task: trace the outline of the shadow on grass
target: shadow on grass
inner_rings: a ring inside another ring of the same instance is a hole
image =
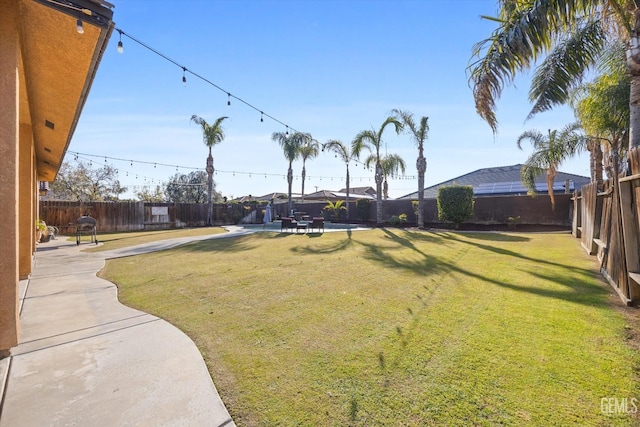
[[[388,229],[380,229],[393,244],[385,245],[367,243],[351,238],[338,241],[333,245],[320,248],[298,247],[291,249],[293,253],[322,254],[346,250],[356,244],[366,248],[363,257],[388,269],[398,269],[410,271],[425,278],[432,276],[445,276],[454,273],[480,280],[487,283],[516,291],[588,305],[606,305],[606,290],[600,286],[591,284],[587,281],[597,277],[593,270],[565,265],[560,263],[538,258],[533,258],[511,250],[460,238],[454,233],[411,232],[406,231],[401,234]],[[531,269],[527,273],[553,283],[557,283],[567,288],[565,291],[510,283],[498,280],[486,275],[479,274],[457,265],[457,260],[464,256],[471,246],[504,256],[508,264],[511,257],[532,263]],[[460,244],[462,248],[453,259],[445,259],[433,253],[427,253],[415,244],[420,241],[440,245],[446,245],[454,242]],[[392,256],[398,245],[413,251],[420,256],[412,260],[398,260]],[[531,240],[527,237],[506,235],[502,237],[496,232],[491,241],[524,242]],[[540,265],[546,265],[558,269],[558,274],[553,276],[543,276],[536,267]],[[481,234],[473,234],[474,238]]]

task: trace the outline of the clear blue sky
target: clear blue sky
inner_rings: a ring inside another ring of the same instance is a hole
[[[430,132],[425,147],[427,162],[426,187],[481,168],[524,163],[532,149],[517,150],[516,139],[526,129],[559,129],[573,120],[573,115],[566,107],[547,112],[525,123],[530,106],[527,100],[530,74],[505,91],[498,105],[499,134],[495,138],[488,125],[477,116],[466,70],[475,43],[489,36],[496,24],[479,17],[496,14],[496,0],[321,0],[245,0],[223,1],[115,0],[114,19],[117,27],[294,129],[310,133],[321,143],[334,138],[348,144],[360,130],[378,128],[393,108],[408,110],[418,117],[429,116]],[[193,113],[211,122],[222,115],[230,117],[224,123],[226,139],[213,150],[217,189],[226,197],[287,191],[286,174],[288,165],[278,144],[271,140],[271,132],[287,130],[267,117],[261,124],[259,113],[232,98],[228,107],[226,94],[186,72],[187,86],[182,86],[182,69],[123,36],[124,54],[117,53],[118,32],[114,30],[69,149],[71,151],[135,161],[106,160],[118,168],[120,181],[129,188],[164,181],[174,174],[191,172],[191,168],[204,168],[208,152],[199,127],[189,121]],[[332,155],[322,152],[318,158],[308,161],[305,194],[319,189],[338,190],[344,187],[345,165]],[[389,127],[383,138],[389,153],[399,154],[407,163],[406,175],[415,178],[417,150],[408,135],[397,136]],[[395,179],[389,182],[391,198],[417,191],[417,179]],[[374,185],[373,172],[351,164],[352,187]],[[589,176],[588,156],[584,155],[561,166],[560,171]],[[300,192],[302,163],[294,162],[294,192]],[[168,164],[173,166],[144,165],[136,161]],[[104,164],[106,159],[93,157],[93,164]]]

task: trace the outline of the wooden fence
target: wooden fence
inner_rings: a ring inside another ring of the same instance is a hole
[[[575,236],[581,239],[581,246],[591,255],[595,255],[600,263],[600,271],[623,301],[629,305],[638,305],[640,301],[640,260],[639,256],[640,236],[640,172],[629,176],[622,176],[617,180],[610,180],[600,184],[594,183],[582,187],[581,191],[574,193],[573,224],[572,229]],[[634,169],[632,156],[632,171]]]
[[[43,220],[49,225],[57,226],[63,234],[75,233],[77,220],[80,216],[89,215],[96,219],[98,232],[150,230],[205,226],[207,217],[207,204],[201,204],[125,202],[93,202],[41,201],[39,218]],[[212,224],[217,225],[232,224],[240,222],[245,218],[251,222],[262,223],[263,211],[266,204],[256,202],[241,204],[215,204],[212,215]]]
[[[41,201],[39,217],[48,224],[59,227],[62,233],[74,233],[76,220],[83,215],[90,215],[97,220],[97,228],[98,232],[148,230],[206,226],[207,204],[199,204],[124,202],[93,202],[89,203],[56,201]],[[474,224],[509,224],[509,217],[518,217],[521,224],[565,226],[569,229],[571,222],[570,210],[572,206],[571,194],[556,195],[556,210],[551,210],[548,196],[542,195],[534,198],[526,196],[501,196],[476,198],[473,217],[468,222]],[[236,224],[240,222],[249,223],[262,223],[266,202],[256,202],[242,203],[214,204],[212,219],[214,225]],[[412,200],[386,200],[383,205],[383,218],[386,222],[394,215],[407,214],[408,224],[415,224],[417,218],[413,211]],[[350,202],[350,222],[375,222],[376,212],[375,201],[371,201],[367,212],[358,212],[355,202]],[[322,216],[327,201],[308,201],[304,203],[294,203],[294,209],[305,212],[309,216]],[[437,205],[434,199],[425,199],[424,218],[426,224],[438,223]],[[274,217],[288,216],[287,202],[272,204]],[[340,220],[346,220],[346,213],[342,210]]]

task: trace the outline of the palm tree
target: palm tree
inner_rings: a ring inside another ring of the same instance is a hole
[[[619,55],[615,60],[618,64],[625,63],[632,82],[630,89],[630,115],[631,137],[629,143],[629,148],[640,147],[640,103],[632,101],[640,99],[640,11],[637,0],[589,0],[575,1],[561,0],[520,2],[501,0],[498,18],[492,18],[500,25],[489,38],[476,44],[472,55],[478,59],[470,65],[470,80],[478,113],[497,133],[496,103],[505,85],[510,85],[518,74],[535,65],[543,54],[548,53],[536,70],[528,97],[534,104],[529,116],[567,102],[572,88],[576,88],[592,65],[602,64],[601,60],[612,60],[608,52],[618,52],[615,46],[623,45],[627,55]]]
[[[376,221],[377,225],[382,225],[383,221],[382,216],[382,184],[384,177],[384,172],[382,168],[381,161],[380,150],[382,146],[382,135],[385,129],[389,125],[393,125],[397,134],[401,133],[403,129],[402,123],[394,116],[389,116],[383,123],[378,131],[373,130],[365,130],[358,133],[352,142],[352,153],[357,159],[364,148],[371,151],[375,161],[375,171],[376,193],[377,202],[376,205]]]
[[[302,190],[301,197],[304,202],[304,188],[306,176],[306,169],[305,164],[307,159],[312,159],[318,156],[319,152],[319,142],[311,137],[311,135],[305,132],[299,151],[303,163],[302,172]]]
[[[292,163],[300,156],[300,147],[304,138],[302,133],[297,132],[290,134],[288,132],[273,132],[271,138],[273,141],[278,142],[282,149],[283,149],[284,155],[289,164],[287,176],[288,186],[288,212],[291,212],[293,208],[292,201],[292,190],[293,174]]]
[[[328,140],[322,147],[322,151],[328,150],[334,152],[336,158],[340,158],[344,162],[346,166],[346,216],[348,222],[350,219],[349,207],[350,197],[350,184],[349,163],[351,159],[352,155],[348,147],[343,144],[340,140]]]
[[[587,138],[576,131],[580,128],[576,122],[567,126],[559,132],[556,130],[549,130],[547,136],[536,130],[532,130],[526,131],[520,135],[517,141],[518,148],[522,149],[522,141],[529,140],[532,144],[535,151],[529,157],[523,166],[521,172],[521,177],[522,181],[527,187],[531,193],[535,193],[535,178],[546,170],[546,180],[548,192],[553,210],[555,207],[555,200],[553,190],[553,186],[558,169],[563,160],[573,155],[584,146]]]
[[[629,108],[630,80],[623,69],[615,73],[602,75],[590,83],[580,87],[572,94],[571,105],[584,130],[591,137],[586,148],[589,150],[592,164],[592,181],[602,181],[602,174],[603,146],[608,155],[605,159],[608,167],[608,176],[617,176],[613,169],[620,170],[620,160],[625,156],[629,135]]]
[[[415,123],[412,113],[394,109],[392,112],[400,117],[405,127],[405,130],[409,132],[412,138],[417,144],[419,153],[416,162],[416,166],[418,173],[418,228],[424,228],[424,183],[427,166],[427,162],[424,156],[424,143],[428,136],[429,128],[428,121],[428,117],[424,116],[420,119],[419,126]]]
[[[340,210],[344,210],[347,209],[344,205],[344,201],[342,200],[337,200],[334,202],[327,200],[327,205],[323,208],[326,210],[332,212],[336,223],[339,219]]]
[[[406,170],[406,164],[400,156],[396,154],[386,154],[381,160],[381,164],[383,172],[383,196],[384,200],[388,200],[388,177],[392,178],[399,175],[400,173],[404,174]],[[371,155],[364,164],[368,167],[369,166],[368,161],[371,157]]]
[[[209,153],[206,165],[206,169],[208,176],[207,187],[208,199],[207,222],[208,227],[212,225],[213,205],[213,176],[214,170],[212,152],[212,147],[224,140],[225,136],[222,126],[222,122],[229,117],[219,117],[211,126],[202,118],[196,115],[192,115],[191,121],[201,126],[203,134],[203,140],[205,144],[209,149]]]

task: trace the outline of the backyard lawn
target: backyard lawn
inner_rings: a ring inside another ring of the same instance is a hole
[[[426,232],[395,229],[301,235],[269,233],[203,241],[156,253],[108,261],[100,276],[117,283],[121,302],[166,319],[187,333],[201,350],[219,392],[236,423],[241,426],[290,425],[439,425],[585,426],[638,425],[639,417],[632,413],[640,395],[638,376],[640,358],[630,338],[636,309],[624,309],[597,273],[597,264],[569,234],[535,234]]]

